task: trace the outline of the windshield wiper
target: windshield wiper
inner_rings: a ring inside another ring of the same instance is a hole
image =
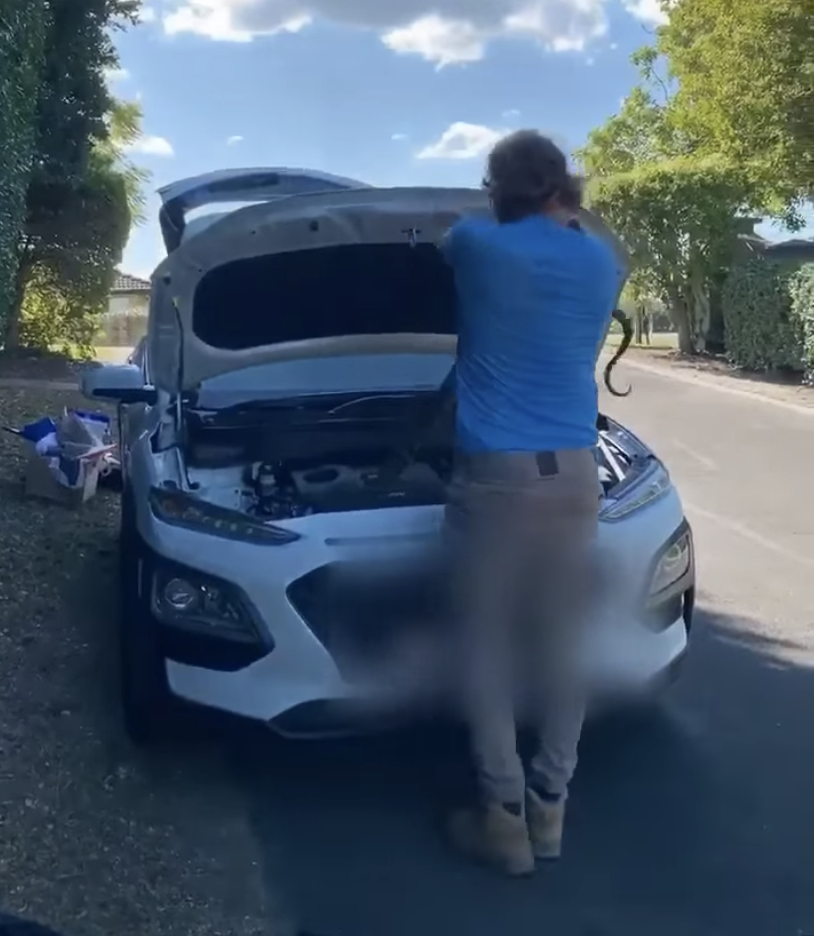
[[[333,399],[332,395],[329,399],[320,396],[309,395],[298,397],[289,397],[281,399],[252,399],[243,401],[223,407],[211,407],[196,405],[191,408],[192,412],[202,417],[214,418],[256,413],[271,412],[287,412],[325,410]]]
[[[400,391],[373,393],[367,393],[363,395],[354,397],[343,401],[328,411],[327,415],[332,416],[341,413],[347,409],[365,404],[393,400],[398,401],[402,400],[407,401],[411,401],[421,394],[420,390],[416,391]]]

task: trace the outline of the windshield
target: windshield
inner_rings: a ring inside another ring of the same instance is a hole
[[[196,404],[203,408],[219,409],[245,402],[259,400],[278,400],[306,395],[395,392],[408,390],[423,391],[438,389],[454,364],[454,355],[450,353],[398,354],[350,355],[272,362],[224,374],[204,381],[197,395]]]

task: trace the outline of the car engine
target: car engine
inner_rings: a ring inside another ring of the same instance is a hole
[[[379,465],[358,466],[338,463],[322,464],[311,467],[290,467],[284,464],[261,463],[249,467],[245,478],[248,511],[268,519],[279,519],[316,513],[364,510],[386,507],[427,505],[443,503],[445,499],[445,484],[440,474],[428,464],[416,461],[398,475],[392,475]]]
[[[368,414],[366,419],[324,418],[320,413],[301,416],[302,426],[288,413],[276,418],[280,424],[250,421],[246,426],[215,420],[205,425],[191,421],[184,459],[187,483],[203,500],[272,521],[316,514],[371,510],[394,507],[444,505],[453,462],[452,428],[443,426],[410,456],[401,455],[410,448],[404,444],[415,432],[409,427],[418,420],[386,412]],[[606,496],[624,479],[631,465],[630,440],[624,430],[600,416],[597,452],[598,489]]]

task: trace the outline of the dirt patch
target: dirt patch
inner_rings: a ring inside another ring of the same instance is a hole
[[[76,382],[83,367],[87,366],[85,362],[78,361],[61,353],[21,350],[14,352],[0,351],[0,379],[8,378],[34,380]]]
[[[179,750],[140,755],[126,742],[119,727],[115,680],[116,547],[119,496],[104,491],[78,512],[23,498],[21,479],[26,453],[16,438],[0,432],[0,908],[38,919],[68,936],[251,936],[270,932],[243,800],[214,740],[201,739]],[[16,425],[82,402],[76,393],[10,389],[0,389],[0,408],[5,423]]]
[[[802,385],[800,376],[792,374],[747,372],[732,365],[722,358],[710,356],[688,356],[673,350],[651,349],[631,347],[624,360],[634,363],[640,363],[697,376],[702,379],[720,381],[743,390],[783,401],[814,408],[814,387]]]

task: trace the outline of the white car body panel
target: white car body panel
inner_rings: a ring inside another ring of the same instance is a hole
[[[348,685],[330,656],[285,598],[285,587],[305,573],[329,562],[360,558],[366,551],[371,558],[381,558],[382,548],[407,551],[422,547],[410,534],[437,535],[442,518],[441,508],[406,509],[337,515],[320,515],[296,521],[305,538],[258,563],[257,547],[231,543],[227,558],[219,549],[207,564],[200,552],[200,536],[182,531],[162,529],[150,545],[161,553],[238,582],[266,621],[274,623],[275,650],[267,657],[236,673],[215,672],[170,662],[166,669],[173,692],[185,700],[267,722],[296,706],[309,702],[365,699],[361,687]],[[682,619],[658,634],[650,633],[634,618],[625,598],[645,585],[641,556],[651,557],[684,519],[679,497],[673,492],[626,522],[600,525],[599,548],[621,563],[626,572],[622,594],[593,622],[583,656],[584,669],[594,687],[623,693],[639,691],[660,676],[687,649],[687,633]],[[386,700],[386,687],[366,687],[373,705],[377,688]],[[330,538],[347,538],[347,545],[330,547],[325,541]],[[355,539],[375,538],[377,542],[354,547]]]

